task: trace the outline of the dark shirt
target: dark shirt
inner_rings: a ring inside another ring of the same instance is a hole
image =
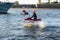
[[[28,12],[24,12],[24,14],[28,14]]]
[[[24,13],[27,14],[28,14],[28,12]]]
[[[37,17],[36,13],[33,13],[32,17],[31,18],[37,19]]]

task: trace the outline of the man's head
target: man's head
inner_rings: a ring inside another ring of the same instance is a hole
[[[37,12],[35,11],[37,10],[33,10],[33,13]]]
[[[23,10],[23,12],[26,12],[26,10]]]

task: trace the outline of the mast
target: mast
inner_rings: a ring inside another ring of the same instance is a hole
[[[48,0],[49,5],[50,4],[50,0]]]
[[[38,0],[38,4],[41,4],[41,0]]]

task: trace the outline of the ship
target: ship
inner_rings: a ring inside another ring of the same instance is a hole
[[[14,4],[15,3],[7,2],[0,2],[0,14],[7,14],[9,12],[7,12]]]

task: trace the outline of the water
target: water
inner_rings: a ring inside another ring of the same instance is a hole
[[[29,15],[23,15],[21,14],[23,9],[10,9],[8,12],[11,14],[0,14],[0,40],[60,40],[60,9],[36,9],[36,12],[38,16],[39,19],[40,17],[45,24],[46,25],[46,29],[45,27],[43,30],[41,30],[38,28],[24,28],[23,24],[24,18],[30,17],[32,14],[32,9],[27,9],[25,10],[29,12]]]

